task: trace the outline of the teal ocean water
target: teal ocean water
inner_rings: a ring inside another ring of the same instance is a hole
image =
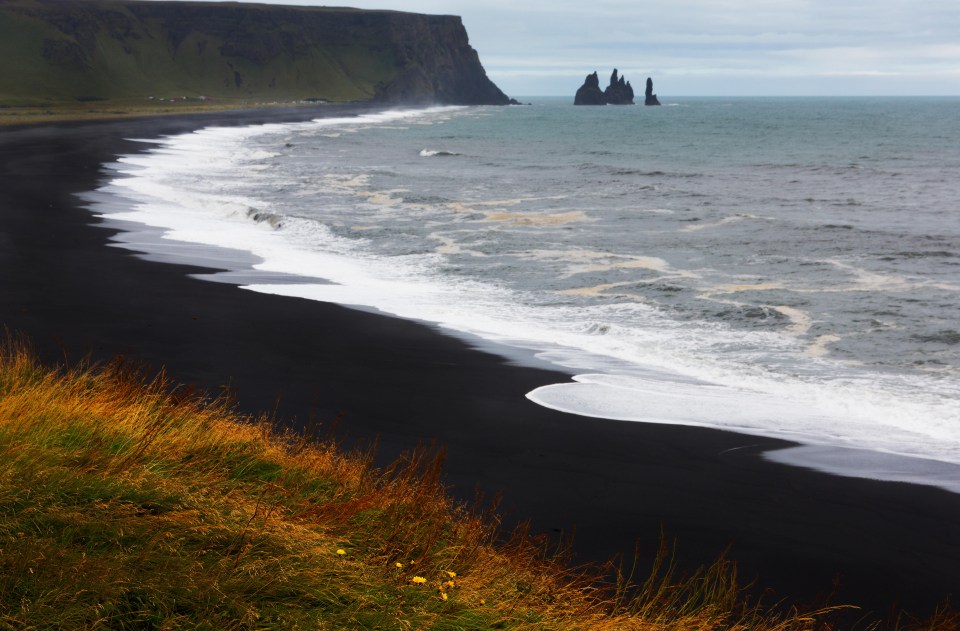
[[[152,244],[127,238],[147,250],[187,241],[251,253],[256,271],[229,277],[253,290],[330,301],[434,323],[448,331],[520,348],[567,370],[574,378],[528,394],[537,403],[583,416],[704,426],[793,439],[830,455],[833,449],[908,456],[924,466],[942,463],[933,483],[960,488],[960,98],[666,98],[663,107],[573,107],[570,99],[533,99],[524,107],[430,108],[292,124],[210,129],[149,142],[143,152],[111,164],[100,197],[112,196],[109,219],[131,230],[146,224],[166,236]]]

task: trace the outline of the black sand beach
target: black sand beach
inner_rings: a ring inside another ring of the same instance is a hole
[[[433,439],[448,449],[447,472],[454,494],[470,499],[477,487],[490,496],[502,490],[506,524],[530,518],[536,533],[576,532],[577,561],[600,561],[620,552],[630,557],[637,541],[646,559],[655,551],[660,531],[677,540],[680,559],[688,565],[708,563],[729,545],[729,556],[740,564],[742,578],[776,590],[769,600],[810,601],[840,585],[834,601],[860,604],[882,612],[894,602],[924,614],[960,588],[960,496],[932,488],[836,477],[763,461],[759,454],[784,442],[710,430],[586,419],[544,409],[523,398],[531,388],[567,379],[566,375],[514,365],[420,324],[309,301],[257,294],[231,285],[191,279],[188,274],[210,270],[144,261],[125,249],[107,246],[112,231],[101,228],[75,195],[97,187],[104,163],[145,146],[125,140],[182,132],[206,125],[309,119],[317,112],[299,109],[0,129],[0,324],[28,335],[46,360],[129,356],[166,369],[176,379],[215,393],[224,384],[235,390],[242,412],[271,410],[279,397],[278,416],[295,426],[314,418],[327,423],[343,412],[342,433],[350,440],[368,440],[379,434],[382,458]]]

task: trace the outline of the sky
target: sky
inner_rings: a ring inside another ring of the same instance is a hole
[[[659,96],[799,96],[960,95],[960,0],[446,0],[355,0],[345,4],[359,8],[400,10],[422,13],[460,15],[489,77],[510,96],[572,95],[589,72],[599,71],[603,87],[615,67],[641,92],[647,77],[652,77]],[[275,4],[323,5],[320,0],[259,0]]]

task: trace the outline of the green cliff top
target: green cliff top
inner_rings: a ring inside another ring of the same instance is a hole
[[[10,117],[14,110],[23,116],[52,109],[68,115],[131,112],[239,107],[269,103],[379,101],[383,102],[493,104],[507,103],[507,97],[489,81],[458,17],[340,8],[189,2],[140,2],[133,0],[10,0],[0,6],[0,107]]]

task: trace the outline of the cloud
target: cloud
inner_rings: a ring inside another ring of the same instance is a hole
[[[489,75],[509,93],[522,94],[529,85],[554,94],[571,94],[588,71],[599,70],[604,76],[615,66],[631,76],[653,74],[663,86],[677,94],[710,94],[734,84],[743,93],[765,94],[772,90],[788,90],[790,77],[795,78],[799,95],[821,76],[822,93],[857,89],[862,93],[922,93],[960,95],[960,45],[956,44],[960,26],[960,10],[955,0],[700,0],[594,0],[586,3],[581,0],[348,0],[344,3],[360,8],[387,9],[462,16],[473,46],[477,49]],[[321,0],[273,0],[278,4],[322,4]],[[842,77],[856,77],[860,80],[844,85]],[[770,78],[783,78],[784,84],[773,85]]]
[[[536,74],[529,62],[542,62],[541,78],[559,77],[561,68],[568,68],[578,81],[584,72],[616,65],[625,71],[653,72],[666,88],[673,82],[679,94],[704,94],[735,83],[743,93],[762,94],[789,91],[785,84],[772,86],[769,78],[797,79],[797,94],[807,93],[815,77],[878,79],[873,85],[824,81],[818,93],[840,93],[854,89],[861,93],[903,93],[960,94],[956,78],[960,63],[960,48],[954,43],[960,30],[960,11],[943,2],[926,0],[829,1],[825,0],[787,0],[780,2],[693,0],[652,0],[643,4],[605,1],[590,3],[557,3],[554,16],[537,19],[544,7],[525,4],[504,10],[525,25],[526,38],[510,28],[494,29],[488,15],[477,14],[477,28],[464,18],[491,76],[510,90],[524,87],[511,79]],[[713,77],[709,87],[697,88],[696,77]],[[896,85],[894,78],[910,79]]]

